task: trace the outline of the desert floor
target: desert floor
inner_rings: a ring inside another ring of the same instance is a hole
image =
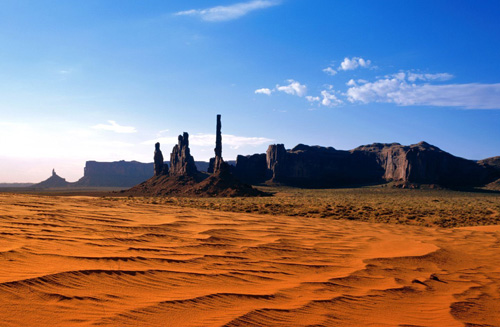
[[[19,195],[0,193],[0,326],[477,326],[500,326],[500,226],[446,228],[417,226],[407,224],[364,222],[340,219],[216,211],[157,202],[103,197]],[[498,215],[495,206],[488,215]]]

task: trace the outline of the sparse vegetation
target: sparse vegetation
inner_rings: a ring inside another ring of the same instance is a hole
[[[241,198],[204,198],[182,197],[127,197],[120,200],[132,203],[142,202],[148,204],[189,207],[211,210],[274,215],[310,217],[318,217],[328,219],[345,219],[370,222],[392,223],[427,226],[453,227],[500,224],[500,194],[496,193],[470,192],[463,192],[444,190],[427,190],[423,189],[407,190],[379,187],[375,187],[344,189],[308,189],[259,187],[262,191],[275,193],[273,197]]]

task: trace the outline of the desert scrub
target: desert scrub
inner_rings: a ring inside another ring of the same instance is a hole
[[[335,189],[304,189],[285,187],[276,188],[266,187],[259,187],[264,191],[274,193],[272,197],[226,198],[161,197],[146,198],[138,197],[119,198],[130,203],[147,203],[160,205],[189,207],[210,210],[290,216],[314,217],[328,219],[343,219],[372,222],[378,222],[428,226],[452,227],[500,224],[500,193],[463,192],[444,190],[433,190],[417,189],[413,190],[378,187]],[[105,197],[110,200],[114,198]]]

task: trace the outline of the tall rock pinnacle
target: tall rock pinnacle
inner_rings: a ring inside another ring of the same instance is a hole
[[[162,153],[160,149],[160,144],[158,141],[155,145],[154,160],[154,174],[155,176],[159,176],[163,174],[168,174],[168,165],[164,164],[164,159]]]
[[[220,171],[222,167],[224,162],[222,156],[222,143],[221,122],[221,115],[219,114],[217,115],[216,130],[216,146],[214,150],[215,152],[214,169],[214,173]]]
[[[222,144],[221,125],[221,115],[219,114],[217,115],[216,132],[216,146],[214,150],[215,150],[215,156],[218,157],[222,158]]]

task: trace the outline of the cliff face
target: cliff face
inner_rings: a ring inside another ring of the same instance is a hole
[[[238,176],[253,183],[262,182],[263,177],[274,182],[306,187],[331,187],[356,184],[369,184],[387,181],[396,181],[408,183],[429,184],[437,184],[450,187],[483,185],[492,179],[494,169],[490,167],[490,173],[484,166],[473,161],[456,157],[433,146],[424,142],[408,146],[403,146],[397,143],[387,144],[376,143],[359,147],[349,151],[336,150],[330,147],[308,146],[300,144],[291,150],[286,150],[283,144],[269,146],[266,155],[266,167],[263,167],[262,155],[254,155],[252,159],[248,158],[239,160],[235,170]]]
[[[269,178],[266,159],[266,154],[255,154],[250,156],[246,156],[238,155],[236,161],[236,166],[234,169],[234,174],[243,182],[251,184],[257,184],[265,182]]]
[[[399,181],[412,183],[429,184],[437,184],[445,186],[478,186],[484,184],[488,178],[486,170],[474,161],[461,158],[452,155],[440,149],[425,142],[420,143],[408,146],[403,146],[399,144],[374,144],[355,148],[352,152],[366,152],[374,154],[379,164],[384,170],[383,179],[389,181]]]
[[[267,168],[273,182],[283,183],[293,185],[311,187],[319,187],[340,186],[348,184],[369,183],[380,182],[382,171],[375,161],[373,156],[362,153],[353,154],[348,151],[337,150],[331,147],[310,146],[299,144],[294,148],[287,151],[282,144],[269,146],[266,159]]]
[[[154,163],[141,163],[136,161],[126,162],[128,161],[108,162],[87,161],[84,170],[84,176],[73,185],[78,186],[107,187],[130,187],[146,180],[153,176],[154,170]]]

